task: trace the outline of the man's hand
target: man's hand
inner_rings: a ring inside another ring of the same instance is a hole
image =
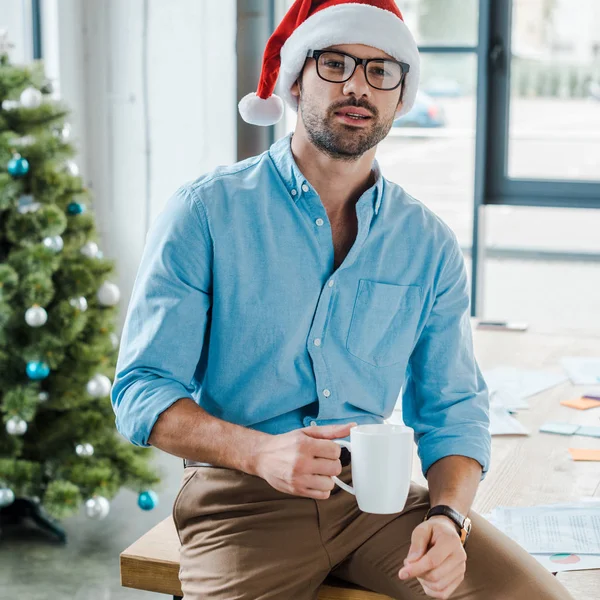
[[[284,493],[316,499],[326,499],[335,485],[331,477],[341,474],[342,469],[340,460],[341,446],[330,440],[347,437],[356,422],[343,425],[313,426],[263,438],[256,452],[254,472],[265,480],[274,488]]]
[[[407,579],[411,577],[417,577],[427,595],[433,598],[447,600],[463,580],[466,568],[466,553],[461,543],[456,526],[449,518],[441,515],[435,516],[420,524],[414,529],[411,539],[411,546],[403,567],[399,572],[400,579]]]

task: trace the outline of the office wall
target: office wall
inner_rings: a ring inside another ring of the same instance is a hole
[[[118,259],[118,284],[121,289],[121,324],[144,245],[147,228],[176,188],[221,164],[233,163],[236,158],[236,122],[237,116],[235,38],[236,26],[236,0],[222,0],[218,2],[142,0],[43,0],[44,46],[48,72],[57,78],[57,89],[74,110],[71,122],[80,151],[79,167],[95,197],[95,207],[104,255]]]

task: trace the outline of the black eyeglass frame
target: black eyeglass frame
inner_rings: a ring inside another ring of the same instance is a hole
[[[393,91],[402,85],[410,68],[410,64],[387,58],[376,58],[362,59],[342,51],[329,49],[331,50],[308,50],[307,54],[307,58],[314,58],[316,63],[317,75],[325,81],[332,83],[343,83],[351,79],[355,72],[358,65],[364,65],[365,78],[368,84],[375,89],[383,91]],[[325,53],[333,53],[343,55],[352,58],[355,62],[354,68],[349,76],[345,79],[341,81],[332,81],[322,76],[319,71],[319,57]],[[392,88],[382,88],[372,85],[367,74],[367,66],[370,62],[383,61],[383,60],[395,63],[401,67],[402,73],[399,83]]]

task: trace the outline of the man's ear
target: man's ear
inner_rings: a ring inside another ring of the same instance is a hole
[[[293,84],[290,89],[290,93],[294,96],[299,97],[300,95],[300,91],[299,82],[297,79]]]

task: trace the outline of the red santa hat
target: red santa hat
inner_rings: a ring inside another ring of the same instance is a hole
[[[320,49],[339,44],[362,44],[377,48],[398,60],[410,64],[404,83],[403,101],[396,114],[400,116],[409,112],[415,101],[419,82],[420,66],[418,47],[394,0],[296,0],[290,8],[268,41],[265,49],[259,84],[256,93],[251,93],[242,98],[238,105],[241,116],[248,123],[265,126],[277,123],[283,115],[283,99],[273,93],[279,76],[280,94],[293,110],[297,110],[298,99],[289,91],[301,72],[309,49]]]

